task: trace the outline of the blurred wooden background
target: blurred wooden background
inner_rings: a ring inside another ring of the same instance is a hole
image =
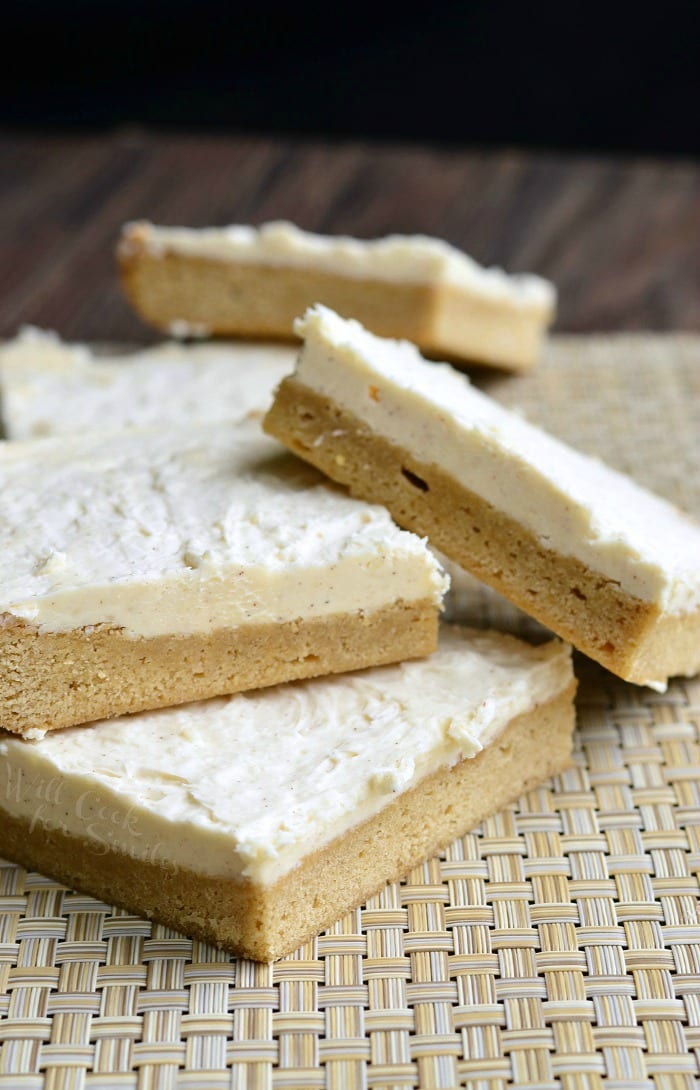
[[[443,237],[486,264],[499,264],[511,271],[535,271],[555,281],[560,293],[558,329],[567,331],[700,329],[700,165],[689,162],[599,158],[513,152],[470,152],[358,142],[337,144],[291,139],[156,134],[125,129],[101,136],[17,135],[0,136],[0,336],[11,336],[23,322],[53,328],[69,339],[148,341],[154,337],[132,314],[120,294],[112,253],[122,222],[142,216],[166,224],[201,225],[288,218],[311,230],[371,237],[391,232],[421,232]]]

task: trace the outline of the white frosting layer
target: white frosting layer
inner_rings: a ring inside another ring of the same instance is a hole
[[[28,328],[0,350],[0,383],[5,433],[9,439],[26,439],[58,434],[81,434],[88,429],[108,430],[131,426],[148,426],[162,422],[174,425],[211,420],[240,420],[252,413],[264,413],[271,403],[273,390],[284,375],[292,369],[296,354],[295,348],[253,344],[183,346],[169,343],[134,353],[96,357],[86,346],[64,344],[55,334]]]
[[[474,755],[513,718],[551,699],[573,681],[569,648],[555,642],[536,649],[503,635],[444,627],[438,652],[429,659],[254,692],[52,733],[35,745],[7,737],[0,743],[0,806],[14,815],[91,841],[97,853],[113,846],[135,858],[175,865],[203,874],[270,882],[291,869],[299,860],[376,812],[432,771]]]
[[[157,256],[169,252],[224,261],[296,266],[308,266],[351,277],[424,283],[439,282],[456,286],[472,293],[520,307],[552,311],[556,300],[555,288],[548,281],[531,274],[509,275],[499,268],[483,268],[467,255],[442,240],[422,235],[409,236],[395,235],[370,241],[341,236],[323,236],[304,231],[287,221],[276,221],[257,227],[238,225],[216,228],[159,227],[145,221],[125,225],[120,250],[125,254],[144,249]]]
[[[438,603],[446,582],[425,543],[396,528],[383,508],[352,500],[261,434],[257,420],[237,424],[203,424],[158,431],[135,430],[0,445],[0,491],[3,507],[0,523],[0,611],[33,623],[46,630],[63,630],[109,622],[139,636],[199,632],[248,623],[279,622],[383,606],[400,599],[415,601],[426,597]]]
[[[472,387],[465,377],[448,366],[425,362],[412,344],[375,337],[356,322],[343,319],[325,307],[316,306],[297,322],[297,332],[306,340],[294,374],[298,381],[353,413],[377,433],[408,450],[421,462],[438,465],[463,485],[530,530],[546,548],[578,559],[640,600],[653,602],[671,613],[691,612],[700,606],[700,527],[683,513],[623,475],[563,444]]]

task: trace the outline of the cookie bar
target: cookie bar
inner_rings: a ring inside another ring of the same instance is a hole
[[[424,236],[391,236],[371,241],[314,235],[286,222],[272,222],[257,228],[247,226],[201,229],[159,227],[145,221],[126,225],[117,251],[122,280],[128,298],[145,321],[176,336],[178,331],[254,337],[293,338],[293,319],[315,302],[325,303],[344,315],[357,318],[377,334],[411,339],[429,354],[517,370],[527,369],[536,361],[543,337],[554,315],[555,293],[551,284],[534,275],[508,275],[499,269],[484,269],[465,254],[441,240]]]
[[[572,736],[574,683],[568,648],[555,641],[536,649],[504,635],[445,627],[437,653],[426,660],[279,687],[52,733],[33,746],[7,736],[0,743],[4,773],[0,790],[0,854],[84,891],[249,957],[268,961],[284,954],[480,821],[569,764]]]
[[[438,611],[446,581],[423,541],[395,527],[385,509],[352,500],[261,433],[258,421],[151,430],[145,428],[0,445],[0,726],[31,737],[72,724],[276,683],[424,655],[435,649]]]
[[[136,352],[96,355],[88,346],[63,343],[55,334],[28,327],[0,349],[0,390],[5,437],[15,440],[62,434],[79,434],[88,429],[104,430],[166,423],[170,426],[192,422],[242,419],[251,414],[262,414],[269,406],[275,386],[292,368],[296,353],[291,346],[251,344],[183,344],[174,341]]]
[[[399,524],[430,537],[430,543],[547,626],[624,679],[663,690],[670,675],[694,675],[700,668],[700,527],[688,517],[621,474],[559,442],[478,391],[450,367],[426,363],[411,344],[380,339],[324,307],[311,309],[296,328],[305,341],[294,375],[284,380],[263,426],[293,450],[361,497],[385,504]]]

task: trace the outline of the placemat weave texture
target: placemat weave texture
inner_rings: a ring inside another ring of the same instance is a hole
[[[575,766],[454,843],[283,961],[267,966],[241,960],[95,901],[11,864],[0,864],[0,1087],[12,1090],[266,1090],[271,1087],[388,1090],[465,1086],[493,1090],[509,1086],[565,1090],[683,1088],[695,1087],[700,1070],[700,767],[699,762],[700,680],[676,681],[665,695],[624,684],[578,655],[575,665],[581,681]],[[592,454],[598,454],[700,517],[700,337],[640,336],[554,339],[537,373],[521,378],[479,378],[495,396]],[[465,577],[458,579],[450,608],[465,619],[528,635],[533,624],[496,596]]]

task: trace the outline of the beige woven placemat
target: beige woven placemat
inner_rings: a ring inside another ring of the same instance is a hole
[[[288,958],[272,966],[240,961],[7,864],[0,866],[0,1088],[123,1090],[249,1090],[273,1087],[387,1090],[466,1086],[497,1090],[508,1085],[555,1090],[691,1088],[700,1072],[700,774],[698,746],[700,680],[677,682],[663,695],[625,685],[579,657],[580,714],[575,766],[451,845],[443,855],[416,869]],[[700,516],[700,338],[557,339],[534,377],[485,381],[495,394],[591,453],[599,453]],[[525,633],[531,626],[501,599],[461,579],[452,604],[465,615]]]

